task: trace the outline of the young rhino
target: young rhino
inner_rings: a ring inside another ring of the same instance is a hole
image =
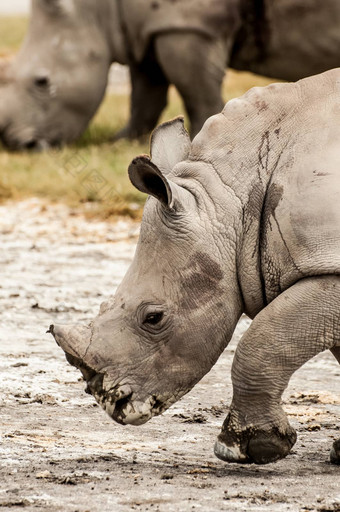
[[[151,138],[151,160],[146,155],[135,158],[128,169],[131,181],[140,190],[151,196],[146,203],[137,250],[132,264],[113,299],[103,304],[99,314],[89,326],[51,326],[51,331],[71,363],[82,371],[90,392],[114,420],[120,423],[138,425],[161,413],[191,389],[211,368],[231,338],[237,322],[243,312],[254,320],[238,345],[232,369],[233,401],[215,446],[216,456],[228,462],[267,463],[287,456],[297,437],[280,405],[280,398],[294,371],[319,352],[329,348],[340,363],[340,73],[339,69],[291,84],[278,84],[250,90],[245,96],[228,102],[222,113],[210,118],[191,144],[181,118],[161,125]],[[340,463],[340,441],[336,441],[331,452],[331,461]]]

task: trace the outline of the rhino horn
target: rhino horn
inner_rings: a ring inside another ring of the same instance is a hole
[[[63,349],[67,356],[70,356],[73,360],[72,364],[79,367],[77,363],[81,364],[85,356],[91,340],[91,329],[86,326],[75,324],[70,325],[51,325],[47,332],[52,334],[58,345]]]

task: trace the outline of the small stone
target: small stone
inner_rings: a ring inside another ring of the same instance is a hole
[[[317,431],[321,429],[321,425],[319,424],[312,424],[307,427],[308,432],[309,431]]]
[[[51,475],[50,471],[46,470],[41,472],[36,473],[36,475],[35,475],[37,479],[43,479],[50,478],[51,476]]]
[[[174,478],[173,475],[169,474],[163,474],[161,477],[162,480],[169,480]]]

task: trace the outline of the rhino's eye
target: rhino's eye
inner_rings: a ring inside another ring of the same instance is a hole
[[[43,89],[49,87],[50,81],[49,83],[49,78],[46,76],[39,76],[34,79],[34,82],[35,86],[41,89]]]
[[[164,313],[162,312],[155,312],[153,313],[148,313],[145,318],[143,322],[144,325],[156,325],[163,319]]]

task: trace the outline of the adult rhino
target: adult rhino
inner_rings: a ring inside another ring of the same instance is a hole
[[[129,168],[130,179],[138,189],[151,195],[146,204],[136,253],[131,266],[113,298],[101,306],[100,313],[89,326],[51,326],[50,330],[72,364],[81,370],[90,391],[110,416],[119,423],[139,425],[165,410],[193,387],[211,368],[229,341],[241,314],[245,313],[254,320],[237,347],[232,370],[233,402],[215,447],[215,454],[225,461],[267,463],[286,456],[297,438],[280,404],[281,395],[294,371],[319,352],[329,348],[340,363],[340,68],[293,84],[278,84],[251,90],[241,98],[229,101],[222,112],[208,119],[192,144],[179,119],[161,125],[153,134],[151,141],[151,158],[141,156],[133,160]],[[340,439],[331,451],[331,460],[340,464]]]
[[[340,65],[340,1],[334,0],[301,0],[123,0],[32,0],[32,17],[27,37],[14,63],[3,73],[0,91],[0,134],[5,144],[14,149],[34,149],[71,142],[84,131],[102,100],[106,87],[110,65],[113,61],[129,65],[132,84],[130,122],[118,136],[138,137],[153,129],[166,103],[169,83],[175,85],[182,97],[190,119],[192,136],[197,133],[206,119],[222,109],[221,86],[226,66],[293,81]]]

